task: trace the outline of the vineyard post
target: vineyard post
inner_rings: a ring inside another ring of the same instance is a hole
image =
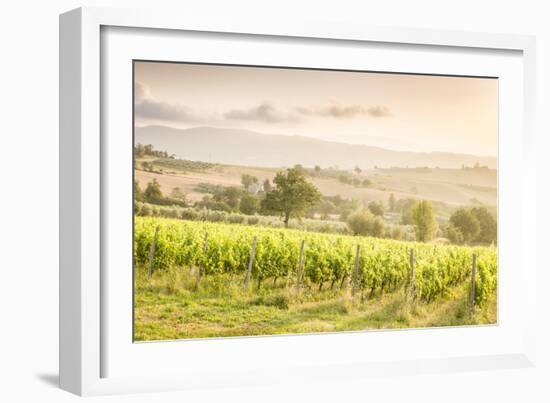
[[[354,296],[356,292],[358,279],[359,256],[360,254],[360,246],[358,243],[356,247],[356,252],[354,266],[353,277],[352,292],[352,296]]]
[[[476,265],[476,254],[474,253],[472,257],[472,268],[471,277],[470,298],[469,304],[470,310],[470,312],[473,312],[475,307],[475,295],[476,291],[475,287]]]
[[[202,274],[203,270],[203,266],[204,265],[200,264],[199,265],[196,282],[195,287],[195,289],[198,289]],[[205,236],[204,238],[202,252],[203,252],[203,256],[205,255],[207,248],[208,236],[208,232],[205,232]]]
[[[248,289],[251,275],[256,245],[256,238],[254,235],[251,251],[250,256],[247,273],[246,275],[244,287],[246,291]]]
[[[159,229],[159,225],[157,225],[155,229],[155,231],[152,244],[151,245],[149,257],[148,272],[148,278],[152,278],[152,267],[155,250],[156,249],[157,237]]]
[[[298,266],[297,279],[297,291],[299,291],[300,287],[301,276],[302,272],[303,260],[303,256],[304,250],[305,240],[302,240],[301,243],[300,249]]]
[[[409,283],[408,294],[407,299],[408,303],[411,303],[414,297],[414,251],[411,247],[410,254],[410,268]]]

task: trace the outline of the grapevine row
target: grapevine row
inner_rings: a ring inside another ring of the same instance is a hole
[[[449,245],[438,245],[334,234],[324,234],[295,230],[155,218],[136,217],[134,233],[134,259],[138,266],[147,264],[156,227],[159,226],[153,263],[155,271],[171,267],[201,267],[205,276],[218,273],[243,274],[243,279],[248,267],[253,236],[257,238],[252,274],[259,287],[265,279],[296,278],[301,242],[305,240],[302,279],[306,285],[319,287],[342,287],[352,278],[354,265],[356,246],[360,246],[360,254],[358,262],[357,287],[364,292],[392,292],[409,285],[410,261],[410,251],[414,251],[414,297],[429,302],[470,278],[472,253],[477,255],[476,290],[476,304],[483,304],[496,290],[497,262],[496,249],[492,247],[468,247]],[[204,234],[208,232],[208,242],[204,249]]]

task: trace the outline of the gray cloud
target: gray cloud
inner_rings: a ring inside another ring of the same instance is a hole
[[[168,103],[151,100],[144,100],[135,104],[135,114],[141,117],[161,120],[176,121],[192,121],[197,120],[196,117],[193,117],[189,109],[178,105],[173,105]]]
[[[269,103],[265,102],[249,109],[235,109],[228,112],[223,115],[225,119],[234,120],[259,121],[269,123],[297,123],[300,121],[299,117],[293,114],[290,114],[279,111],[276,107]]]
[[[134,111],[136,116],[153,119],[171,121],[180,121],[197,122],[202,120],[202,118],[193,114],[190,108],[176,104],[173,104],[156,100],[150,93],[148,88],[140,83],[136,83],[134,92],[135,98],[135,102]]]
[[[221,115],[211,115],[197,114],[189,107],[157,100],[150,92],[147,86],[136,82],[134,87],[135,103],[134,110],[136,116],[149,119],[198,123],[227,120],[253,121],[267,123],[300,123],[303,117],[325,117],[339,119],[351,119],[364,116],[376,118],[384,118],[392,115],[386,106],[379,106],[364,107],[360,105],[331,105],[316,107],[295,107],[290,110],[282,110],[267,101],[247,109],[234,109],[226,112]]]
[[[392,115],[388,107],[384,106],[374,106],[368,108],[367,111],[370,116],[378,118],[388,117]]]
[[[348,119],[363,116],[367,116],[379,118],[390,116],[390,112],[388,108],[384,106],[375,106],[367,108],[359,105],[349,105],[345,106],[335,105],[319,107],[314,108],[298,107],[295,108],[296,112],[302,115],[309,116],[313,116],[330,117],[338,119]]]

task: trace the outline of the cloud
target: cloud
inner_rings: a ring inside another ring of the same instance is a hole
[[[152,99],[152,96],[151,96],[148,88],[142,84],[137,82],[136,82],[134,86],[134,90],[135,102],[138,103],[144,100],[145,99]]]
[[[197,120],[190,112],[188,108],[177,105],[173,105],[168,103],[151,100],[144,100],[139,103],[136,103],[134,111],[136,115],[141,117],[161,120],[176,121],[192,121]]]
[[[385,106],[372,106],[374,107],[370,107],[366,110],[371,117],[382,118],[391,116],[391,113],[389,109]]]
[[[280,111],[270,103],[264,102],[257,106],[247,109],[235,109],[225,113],[223,116],[227,119],[232,120],[259,121],[267,123],[297,123],[301,120],[299,117],[293,114],[285,113]]]
[[[156,100],[151,94],[148,88],[142,84],[136,82],[134,91],[135,99],[135,104],[134,109],[135,115],[144,118],[171,121],[177,121],[198,122],[203,119],[199,116],[195,115],[190,108],[176,104],[173,104]]]
[[[339,119],[349,119],[364,116],[368,116],[378,118],[387,117],[391,115],[389,109],[384,106],[375,106],[366,108],[359,105],[348,105],[344,106],[336,105],[331,105],[329,106],[317,107],[313,108],[301,107],[296,107],[295,110],[299,114],[307,116],[312,116],[329,117]]]

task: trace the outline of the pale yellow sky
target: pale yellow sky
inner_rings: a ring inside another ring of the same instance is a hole
[[[487,156],[497,156],[497,129],[498,83],[497,79],[308,70],[167,63],[135,62],[135,117],[137,126],[159,124],[179,128],[206,126],[246,129],[269,134],[298,135],[339,142],[368,145],[404,151],[445,151]]]

